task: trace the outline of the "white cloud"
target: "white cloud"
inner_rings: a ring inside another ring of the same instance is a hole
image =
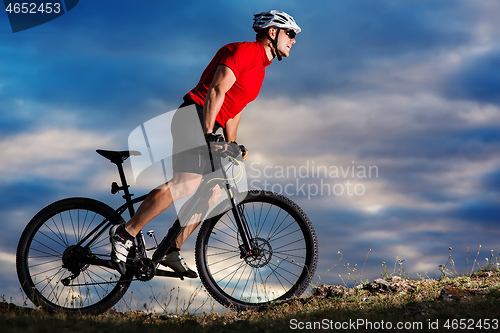
[[[73,128],[50,128],[30,133],[22,133],[2,138],[0,142],[0,150],[3,156],[0,162],[0,180],[11,181],[18,179],[27,179],[39,177],[64,180],[77,176],[83,171],[88,163],[88,154],[95,154],[95,149],[106,146],[112,146],[112,137]]]
[[[6,252],[0,252],[0,261],[2,264],[2,266],[6,266],[5,265],[10,267],[14,267],[16,262],[16,258],[14,254]],[[5,272],[5,269],[2,269],[3,272]]]

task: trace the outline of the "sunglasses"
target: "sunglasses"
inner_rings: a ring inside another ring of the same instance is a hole
[[[286,30],[285,31],[286,35],[291,39],[294,39],[296,35],[296,32],[294,30],[290,29]]]

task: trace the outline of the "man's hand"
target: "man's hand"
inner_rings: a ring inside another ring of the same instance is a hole
[[[236,141],[229,142],[229,143],[225,142],[223,135],[218,134],[210,133],[205,134],[205,139],[208,145],[215,150],[221,150],[231,156],[236,158],[240,153],[244,162],[248,155],[248,149],[243,145],[238,145]]]
[[[243,161],[245,161],[248,155],[248,151],[249,152],[247,148],[243,145],[239,145],[240,150],[242,155]]]
[[[234,156],[236,156],[240,154],[242,155],[243,161],[245,161],[248,155],[248,149],[246,149],[246,147],[242,145],[238,145],[236,141],[233,141],[229,143],[230,148],[231,147],[233,157]]]
[[[226,149],[226,145],[227,145],[222,135],[218,134],[211,133],[207,133],[206,135],[205,133],[205,139],[209,148],[213,151],[225,151]]]
[[[205,133],[205,138],[206,142],[210,144],[211,143],[224,143],[225,141],[222,135],[218,134],[211,133],[207,133],[206,135]]]

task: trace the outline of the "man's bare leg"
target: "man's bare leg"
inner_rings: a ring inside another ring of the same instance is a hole
[[[206,214],[206,212],[216,204],[220,197],[222,192],[221,188],[219,186],[215,186],[212,190],[212,194],[210,198],[207,203],[207,207],[202,207],[202,212],[193,215],[187,225],[183,229],[179,235],[176,239],[173,245],[176,248],[180,249],[182,245],[185,241],[195,230],[200,223],[201,218]]]
[[[191,194],[197,189],[201,181],[201,175],[192,173],[176,173],[171,181],[151,191],[146,198],[141,204],[137,210],[136,214],[132,217],[130,221],[125,224],[125,229],[130,235],[135,237],[143,227],[172,204],[176,200]]]

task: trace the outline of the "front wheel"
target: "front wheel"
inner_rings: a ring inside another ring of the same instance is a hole
[[[97,314],[105,311],[111,307],[124,295],[130,284],[130,278],[120,275],[115,271],[105,267],[86,264],[78,260],[79,257],[105,259],[110,259],[111,248],[108,231],[109,224],[106,219],[113,224],[125,223],[121,216],[114,214],[114,210],[102,202],[86,198],[69,198],[54,203],[44,208],[29,222],[20,239],[16,255],[16,267],[19,280],[24,291],[34,304],[48,311],[63,311],[71,313]],[[93,232],[87,241],[78,246],[81,240]]]
[[[242,259],[240,247],[242,243],[234,217],[231,210],[204,222],[197,239],[196,248],[196,262],[200,278],[208,292],[221,304],[241,310],[257,309],[273,301],[282,300],[301,295],[309,285],[317,266],[318,254],[317,238],[312,225],[305,213],[290,199],[275,193],[264,191],[251,191],[239,205],[249,227],[252,240],[259,250],[250,256]]]

